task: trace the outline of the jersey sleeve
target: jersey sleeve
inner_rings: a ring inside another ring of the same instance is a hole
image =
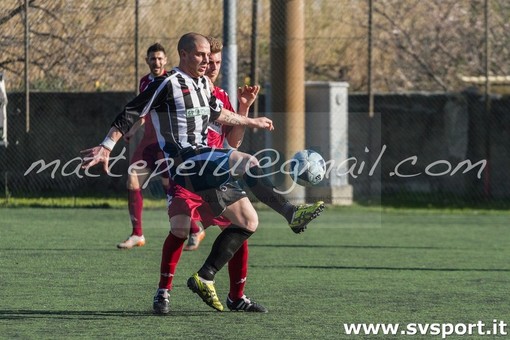
[[[224,91],[224,95],[222,99],[223,105],[224,103],[224,108],[232,112],[236,112],[232,105],[230,101],[230,99],[226,91]],[[224,138],[230,133],[233,128],[233,126],[224,125],[222,129]]]
[[[223,108],[223,102],[218,99],[213,95],[211,95],[211,97],[209,101],[210,111],[210,117],[209,121],[215,121],[220,116],[222,108]]]
[[[116,128],[123,134],[127,133],[133,125],[138,119],[152,108],[159,106],[166,96],[168,91],[167,86],[160,87],[166,78],[159,77],[150,83],[148,87],[125,106],[123,111],[117,115],[111,126]]]

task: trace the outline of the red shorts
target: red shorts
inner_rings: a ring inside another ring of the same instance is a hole
[[[211,207],[211,205],[205,201],[203,197],[187,190],[181,186],[172,183],[169,191],[168,200],[168,214],[170,218],[177,215],[188,215],[192,220],[201,222],[204,228],[206,228],[212,225],[216,225],[221,227],[230,225],[232,223],[225,217],[221,216],[217,216]]]

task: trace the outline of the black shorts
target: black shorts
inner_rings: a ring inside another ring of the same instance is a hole
[[[214,216],[220,216],[228,206],[234,203],[247,196],[246,192],[245,192],[237,181],[233,181],[225,184],[216,189],[211,189],[199,192],[198,194],[201,196],[204,201],[208,203],[210,207],[213,212]]]
[[[219,149],[207,147],[205,148],[194,149],[190,148],[184,151],[178,156],[174,158],[175,163],[170,170],[171,179],[178,184],[193,192],[198,193],[207,190],[214,189],[218,189],[227,183],[232,181],[232,177],[230,172],[229,159],[232,149]]]

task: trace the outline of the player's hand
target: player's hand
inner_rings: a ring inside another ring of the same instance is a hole
[[[252,105],[256,98],[260,90],[260,86],[256,85],[252,86],[244,85],[246,86],[240,87],[238,89],[238,98],[240,106],[242,105],[248,107]]]
[[[96,165],[103,162],[103,169],[105,173],[108,173],[109,158],[111,151],[101,145],[91,148],[80,151],[83,159],[82,164],[82,169],[87,169]]]
[[[274,128],[272,120],[266,117],[259,117],[255,118],[249,118],[250,120],[250,124],[249,126],[253,128],[261,128],[270,131],[274,130]]]

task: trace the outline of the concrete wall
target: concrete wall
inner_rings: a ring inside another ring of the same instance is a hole
[[[413,93],[411,94],[391,94],[374,96],[376,112],[372,121],[367,117],[367,96],[351,94],[349,98],[349,148],[351,156],[357,158],[359,164],[363,161],[370,165],[370,155],[373,162],[383,153],[374,174],[370,177],[368,168],[356,178],[351,178],[350,183],[354,186],[355,199],[381,193],[386,194],[403,192],[452,194],[469,198],[479,198],[489,193],[496,198],[510,198],[510,184],[507,180],[510,163],[510,111],[510,97],[491,97],[491,120],[486,117],[483,96],[471,93],[453,94],[439,94]],[[454,168],[468,160],[474,164],[487,159],[486,169],[490,169],[489,181],[484,173],[479,179],[478,167],[464,174],[460,171],[452,175]],[[394,168],[403,161],[399,169],[397,173]],[[412,164],[413,159],[408,157],[416,157],[416,164]]]
[[[8,116],[9,144],[7,148],[0,147],[0,172],[2,176],[0,183],[0,189],[3,194],[6,184],[11,194],[19,196],[30,195],[39,196],[56,194],[76,195],[93,193],[106,194],[125,193],[125,176],[118,178],[110,178],[106,176],[95,177],[85,176],[81,179],[76,175],[79,164],[80,150],[97,145],[101,142],[108,130],[111,122],[129,100],[134,97],[134,93],[32,93],[30,97],[30,133],[25,133],[24,95],[19,93],[8,94],[9,102],[7,108]],[[39,173],[35,170],[24,175],[33,163],[42,159],[47,164],[54,161],[59,162],[57,169],[53,166]],[[119,173],[126,173],[127,161],[119,161],[114,170]],[[119,143],[115,150],[117,154],[125,143]],[[90,173],[98,174],[100,169],[96,169]]]

